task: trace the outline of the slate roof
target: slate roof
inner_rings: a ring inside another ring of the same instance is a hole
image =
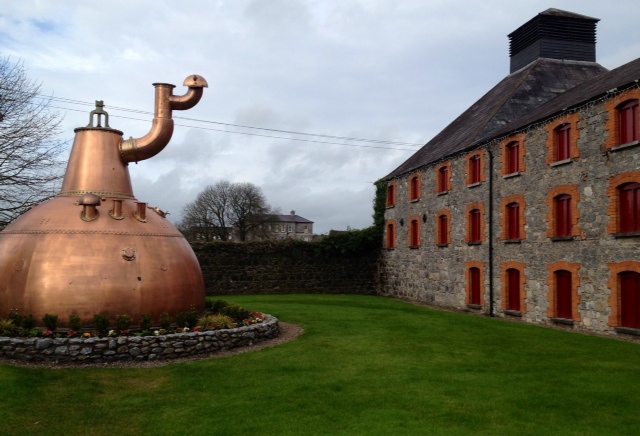
[[[314,223],[314,222],[300,216],[296,214],[289,214],[287,215],[275,215],[275,218],[282,222],[289,223]]]
[[[608,72],[599,75],[568,91],[508,125],[479,140],[478,145],[491,139],[505,135],[523,128],[530,124],[551,118],[569,109],[580,106],[590,101],[596,100],[613,91],[620,91],[631,86],[637,86],[640,79],[640,58],[637,59]]]
[[[518,71],[514,72],[506,77],[412,156],[388,175],[385,179],[392,179],[406,174],[473,147],[479,140],[495,136],[497,132],[512,130],[513,121],[522,119],[536,109],[561,95],[566,91],[590,79],[603,74],[609,70],[594,62],[571,61],[541,58]]]

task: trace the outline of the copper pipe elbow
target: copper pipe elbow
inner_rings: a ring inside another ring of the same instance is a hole
[[[165,148],[172,136],[174,125],[172,114],[172,110],[186,110],[191,108],[199,102],[202,96],[204,87],[208,87],[206,80],[198,75],[191,75],[183,83],[190,89],[182,96],[172,96],[174,85],[159,83],[155,83],[156,93],[154,117],[151,131],[141,138],[124,140],[120,144],[120,152],[123,162],[128,163],[149,159],[157,154]]]

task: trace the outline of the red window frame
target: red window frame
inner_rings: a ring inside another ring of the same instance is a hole
[[[469,242],[477,243],[481,242],[481,214],[479,209],[474,209],[469,212]]]
[[[620,292],[621,326],[629,328],[640,329],[640,273],[629,271],[619,273],[620,287]]]
[[[520,172],[519,157],[519,150],[520,146],[518,141],[513,141],[506,145],[507,160],[506,158],[507,168],[507,174],[514,174]]]
[[[520,229],[520,206],[518,202],[513,202],[506,205],[507,221],[507,240],[521,240]]]
[[[438,193],[443,193],[449,191],[449,169],[446,164],[438,169]]]
[[[555,221],[555,237],[569,237],[572,235],[571,208],[571,196],[567,194],[562,194],[554,197]]]
[[[470,178],[469,183],[472,184],[481,183],[481,160],[480,155],[473,155],[469,160],[469,170]]]
[[[416,175],[410,178],[410,185],[409,189],[410,193],[410,201],[418,200],[420,197],[420,183],[419,176]]]
[[[448,216],[444,214],[438,215],[438,245],[449,245],[448,237],[449,231],[448,232],[449,223]]]
[[[476,267],[472,267],[469,271],[470,289],[470,298],[469,300],[470,304],[479,305],[481,304],[481,278],[480,269]]]
[[[570,271],[564,270],[558,270],[554,272],[555,278],[556,291],[555,293],[556,299],[555,303],[556,307],[556,317],[564,319],[572,319],[573,315],[572,298],[572,275]]]
[[[409,247],[420,247],[420,227],[418,219],[412,219],[409,224]]]
[[[624,184],[618,187],[619,207],[619,233],[633,233],[640,232],[640,183],[633,182]]]
[[[618,145],[630,143],[639,140],[640,138],[638,126],[638,112],[639,100],[635,99],[626,102],[617,107],[618,127]]]
[[[506,270],[507,278],[507,310],[515,311],[519,312],[521,308],[520,305],[520,271],[514,268],[510,268]]]
[[[387,187],[387,191],[386,206],[389,207],[395,206],[396,202],[396,188],[395,184],[389,184]]]
[[[396,239],[395,234],[395,225],[392,223],[388,223],[387,225],[386,240],[386,247],[387,249],[391,249],[395,248],[395,243]]]
[[[571,123],[566,123],[559,126],[554,130],[555,134],[555,144],[556,148],[555,152],[556,156],[556,161],[562,161],[567,160],[571,158]]]

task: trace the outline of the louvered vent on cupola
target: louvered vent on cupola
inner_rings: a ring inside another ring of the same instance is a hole
[[[599,19],[593,18],[556,9],[549,9],[542,12],[509,35],[510,43],[510,74],[540,58],[544,58],[596,62],[596,25]]]

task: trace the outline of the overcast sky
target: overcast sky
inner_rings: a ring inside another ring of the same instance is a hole
[[[372,224],[373,182],[388,174],[509,73],[508,34],[550,6],[601,19],[597,27],[597,59],[606,68],[613,69],[640,56],[640,7],[636,0],[597,1],[573,0],[540,1],[486,0],[230,0],[185,2],[152,0],[94,1],[0,0],[0,55],[23,61],[30,77],[42,84],[42,94],[73,102],[51,101],[64,117],[62,138],[71,146],[75,127],[86,126],[95,100],[104,100],[111,127],[124,131],[124,138],[144,136],[151,128],[155,81],[176,84],[175,94],[183,95],[182,81],[190,74],[203,75],[210,85],[200,103],[189,111],[174,111],[177,126],[170,145],[156,157],[130,166],[135,196],[140,200],[169,211],[172,222],[179,220],[183,206],[207,185],[225,179],[235,182],[251,182],[261,187],[269,203],[286,214],[291,210],[315,223],[315,233],[326,233],[331,229],[362,228]],[[380,141],[357,141],[320,136],[294,135],[290,131]],[[228,124],[278,130],[286,132],[235,127]],[[126,112],[118,108],[139,110],[146,113]]]

